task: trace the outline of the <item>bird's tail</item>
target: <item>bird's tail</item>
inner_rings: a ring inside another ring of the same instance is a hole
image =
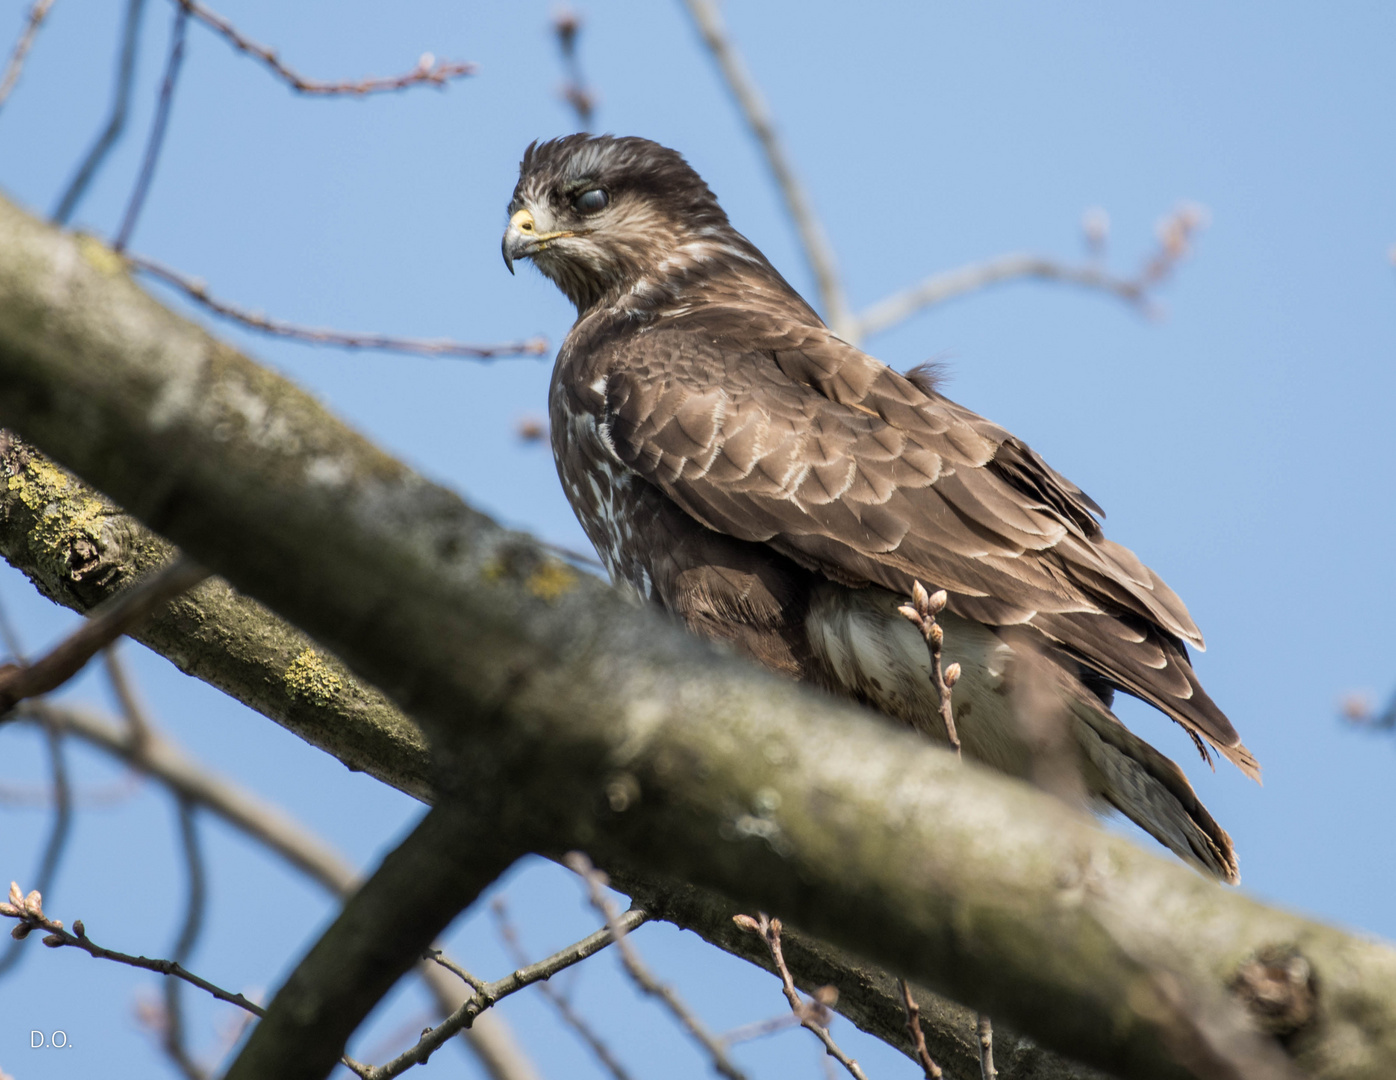
[[[1240,881],[1236,855],[1230,837],[1204,807],[1180,767],[1127,729],[1103,704],[1091,709],[1072,709],[1080,723],[1074,725],[1089,779],[1086,784],[1097,796],[1115,808],[1187,862],[1232,885]]]

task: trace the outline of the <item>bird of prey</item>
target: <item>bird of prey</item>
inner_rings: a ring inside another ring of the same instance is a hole
[[[1208,744],[1258,780],[1258,764],[1193,673],[1185,642],[1202,647],[1201,635],[1180,599],[1130,551],[1103,537],[1098,505],[1011,433],[941,395],[926,369],[902,375],[835,335],[753,244],[733,228],[710,189],[680,154],[646,139],[578,134],[529,146],[522,160],[502,247],[507,265],[527,257],[574,302],[578,316],[558,354],[550,388],[551,439],[564,491],[615,582],[678,615],[693,631],[731,645],[775,671],[845,694],[946,743],[927,648],[918,630],[899,611],[917,580],[946,593],[943,656],[962,667],[951,701],[964,753],[1012,775],[1033,779],[1049,746],[1070,754],[1080,793],[1097,809],[1117,808],[1185,860],[1230,883],[1238,880],[1235,850],[1176,764],[1127,729],[1109,709],[1116,688],[1149,702],[1184,727],[1208,761]],[[1055,742],[1024,715],[1025,690],[1036,688],[1031,710],[1058,718]]]

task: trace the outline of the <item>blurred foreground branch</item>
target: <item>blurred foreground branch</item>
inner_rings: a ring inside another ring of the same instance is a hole
[[[459,870],[474,884],[497,869],[510,838],[550,851],[583,848],[629,892],[679,878],[764,911],[963,1001],[1061,1050],[1133,1078],[1289,1076],[1279,1044],[1238,1019],[1253,996],[1232,991],[1257,955],[1282,943],[1307,963],[1319,1006],[1284,1035],[1286,1048],[1315,1078],[1376,1078],[1396,1056],[1396,951],[1257,903],[1107,834],[1053,798],[951,756],[854,708],[765,674],[628,605],[601,584],[569,572],[520,534],[506,532],[355,435],[297,389],[153,302],[122,273],[83,255],[82,244],[0,202],[0,422],[18,427],[204,563],[308,629],[423,724],[433,742],[426,775],[442,798],[489,816],[488,857]],[[7,553],[33,543],[13,536],[27,483],[7,457],[0,545]],[[895,983],[886,994],[894,1045],[908,1047]],[[70,536],[49,536],[39,561],[73,549]],[[297,676],[307,695],[343,687]],[[339,1050],[323,1038],[318,1061]],[[57,526],[45,512],[34,532]],[[997,1031],[999,1066],[1010,1067]]]

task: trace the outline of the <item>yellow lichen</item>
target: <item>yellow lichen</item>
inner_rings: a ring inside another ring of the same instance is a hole
[[[77,239],[78,249],[85,261],[95,269],[107,276],[115,276],[125,271],[126,264],[122,257],[93,236],[82,234]]]
[[[27,463],[24,469],[8,478],[6,485],[22,505],[34,515],[34,523],[30,533],[30,542],[41,561],[52,563],[51,569],[65,577],[71,568],[70,560],[80,545],[93,552],[101,547],[104,526],[108,518],[117,511],[109,504],[75,484],[65,472],[50,461],[36,454]]]
[[[550,603],[554,602],[571,590],[577,583],[577,575],[568,567],[558,560],[547,560],[537,566],[525,582],[525,587],[529,593]]]
[[[332,671],[321,657],[312,648],[305,648],[285,671],[284,681],[290,693],[294,696],[303,698],[320,707],[329,705],[344,688],[344,681]]]

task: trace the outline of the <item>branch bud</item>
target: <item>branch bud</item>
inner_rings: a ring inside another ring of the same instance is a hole
[[[913,582],[912,597],[912,601],[917,613],[923,617],[929,613],[929,597],[927,591],[919,580]]]
[[[944,634],[941,626],[937,623],[931,625],[927,636],[928,639],[935,648],[939,649],[943,641]]]
[[[961,674],[961,665],[957,662],[946,667],[943,673],[943,679],[947,687],[953,687],[959,679]]]
[[[11,931],[11,937],[17,940],[22,940],[26,938],[33,928],[29,923],[22,922],[16,925]]]
[[[940,613],[945,607],[948,601],[948,595],[946,591],[942,589],[937,591],[929,597],[928,604],[930,614],[935,615]]]
[[[66,944],[65,939],[60,934],[48,934],[42,939],[42,943],[46,946],[52,948],[60,947]]]

